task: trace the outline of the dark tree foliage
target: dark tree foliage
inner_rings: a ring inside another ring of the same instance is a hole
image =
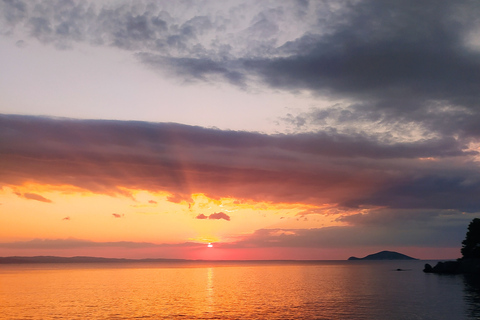
[[[466,236],[465,240],[462,241],[462,247],[461,251],[463,258],[468,259],[480,259],[480,219],[476,218],[470,222]]]

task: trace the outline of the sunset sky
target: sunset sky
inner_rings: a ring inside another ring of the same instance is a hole
[[[236,259],[344,259],[390,249],[422,259],[458,258],[468,223],[480,214],[480,4],[477,0],[321,1],[0,1],[0,256],[78,255],[137,258]]]

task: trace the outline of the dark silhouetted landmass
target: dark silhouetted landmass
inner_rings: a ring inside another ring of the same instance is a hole
[[[69,257],[43,256],[25,257],[15,256],[10,257],[0,257],[0,264],[12,264],[35,263],[120,263],[143,262],[176,262],[187,261],[182,259],[134,259],[112,258],[90,257],[85,256]]]
[[[461,247],[462,258],[452,261],[438,262],[433,268],[430,264],[426,263],[423,271],[426,273],[449,274],[473,274],[480,275],[480,219],[475,218],[469,224],[465,239],[462,242],[462,249]]]
[[[428,273],[449,274],[480,274],[480,259],[459,259],[455,261],[438,262],[433,268],[429,263],[425,264],[424,272]]]
[[[419,260],[417,259],[397,252],[389,251],[380,251],[382,252],[375,253],[362,258],[352,257],[348,258],[348,260]]]

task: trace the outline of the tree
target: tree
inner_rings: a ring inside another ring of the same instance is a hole
[[[462,247],[461,252],[464,259],[480,259],[480,219],[475,217],[470,223],[468,227],[468,231],[467,231],[465,240],[462,241]]]

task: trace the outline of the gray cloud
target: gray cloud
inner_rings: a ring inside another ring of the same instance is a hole
[[[475,195],[479,194],[480,190],[480,181],[475,177],[468,179],[460,179],[456,173],[451,172],[447,172],[442,174],[437,173],[433,175],[429,174],[420,175],[417,177],[409,177],[397,182],[395,185],[387,186],[383,189],[378,191],[375,195],[362,199],[347,201],[344,205],[351,206],[366,203],[381,206],[385,205],[397,208],[432,208],[436,209],[449,208],[456,208],[462,211],[470,212],[474,212],[478,211],[480,201]]]
[[[396,223],[384,222],[389,218],[378,214],[379,223],[360,223],[356,225],[305,229],[257,229],[253,234],[243,237],[234,243],[221,245],[227,247],[249,247],[317,247],[340,248],[353,248],[366,246],[389,247],[408,247],[412,246],[438,248],[444,247],[459,248],[462,240],[464,239],[467,226],[473,215],[464,216],[460,215],[443,215],[439,214],[432,216],[429,212],[424,213],[417,211],[416,216],[409,220],[397,219]],[[348,217],[349,221],[358,222],[358,217]]]
[[[478,30],[476,19],[479,13],[479,6],[473,1],[461,1],[453,3],[449,1],[390,1],[379,3],[375,1],[360,1],[348,10],[342,10],[342,19],[331,27],[331,32],[323,35],[307,34],[293,41],[286,43],[283,47],[290,55],[286,57],[246,59],[244,64],[271,86],[288,90],[299,89],[309,89],[320,94],[343,99],[347,98],[357,102],[340,109],[327,110],[319,109],[313,113],[291,119],[299,126],[310,124],[325,125],[325,119],[333,126],[349,124],[351,131],[360,122],[388,127],[390,132],[406,126],[410,128],[415,126],[426,134],[478,136],[478,127],[480,95],[477,88],[480,83],[479,68],[480,52],[468,46],[465,41],[466,35],[473,30]]]
[[[409,227],[428,224],[432,220],[446,219],[452,221],[466,223],[472,218],[470,215],[457,210],[448,210],[434,209],[430,210],[426,209],[384,209],[375,209],[362,213],[358,213],[346,216],[342,216],[337,219],[337,221],[345,222],[349,224],[358,226],[362,225],[371,226],[386,226],[395,227],[400,225],[406,228]]]
[[[138,53],[137,56],[140,61],[156,69],[165,70],[174,75],[179,76],[187,82],[198,81],[196,80],[211,81],[225,80],[230,83],[241,86],[245,86],[245,75],[241,72],[229,67],[225,62],[221,62],[206,58],[202,59],[189,58],[185,57],[180,58],[172,57],[168,57],[146,53]]]
[[[215,1],[203,1],[200,6],[187,2],[156,1],[99,3],[94,1],[21,1],[11,0],[1,2],[2,15],[0,22],[9,35],[17,29],[29,31],[30,36],[46,44],[51,44],[61,49],[68,48],[79,42],[85,42],[95,45],[111,46],[135,52],[140,51],[160,54],[166,57],[203,58],[210,56],[216,59],[227,58],[233,53],[262,52],[268,42],[270,46],[280,31],[278,25],[279,18],[285,21],[284,13],[288,11],[287,7],[295,7],[295,1],[289,1],[280,5],[273,2],[259,3],[255,1],[231,1],[219,3]],[[249,40],[255,40],[253,47]]]
[[[178,77],[186,82],[199,81],[225,81],[244,88],[261,84],[284,90],[307,90],[332,99],[348,100],[340,110],[322,108],[310,114],[295,115],[290,120],[309,129],[316,126],[345,127],[345,133],[360,132],[365,124],[369,129],[380,127],[395,133],[400,140],[414,127],[418,133],[409,138],[425,139],[433,135],[437,137],[478,137],[480,133],[477,124],[479,120],[480,51],[467,40],[480,30],[477,20],[480,10],[476,2],[471,0],[452,1],[442,0],[412,1],[330,1],[315,2],[295,1],[228,1],[224,2],[206,1],[200,6],[185,2],[158,1],[103,3],[79,1],[32,1],[8,0],[0,3],[0,25],[5,35],[23,32],[43,43],[62,49],[74,47],[75,43],[84,42],[97,46],[111,46],[132,52],[142,63],[150,68]]]

